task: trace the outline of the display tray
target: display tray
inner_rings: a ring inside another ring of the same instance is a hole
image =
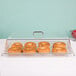
[[[5,49],[2,54],[3,57],[3,55],[14,56],[74,56],[75,55],[71,47],[71,44],[69,39],[7,39],[6,41],[6,45]],[[51,43],[50,44],[50,52],[48,53],[40,53],[36,52],[35,54],[31,53],[8,53],[8,49],[10,48],[13,43],[18,42],[22,43],[23,45],[27,42],[35,42],[38,48],[38,43],[44,41]],[[66,53],[54,53],[52,52],[53,44],[56,42],[62,42],[66,43],[66,47],[67,51]]]

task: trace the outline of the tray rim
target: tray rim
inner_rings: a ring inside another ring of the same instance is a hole
[[[47,39],[43,38],[44,39],[20,39],[14,38],[16,39],[6,39],[5,49],[7,49],[7,46],[8,40],[68,40],[69,44],[68,46],[70,47],[71,53],[62,54],[64,55],[73,54],[75,57],[75,54],[72,49],[70,39],[64,38],[66,39],[62,38],[58,39],[59,38],[55,39],[54,38],[50,39],[52,38]],[[5,52],[2,54],[10,54],[12,53]],[[48,54],[54,54],[55,56],[55,54],[51,52],[51,53]],[[21,55],[25,54],[23,53],[19,54]],[[35,53],[38,54],[40,53]],[[14,54],[16,54],[15,52]],[[27,56],[27,53],[26,54]]]

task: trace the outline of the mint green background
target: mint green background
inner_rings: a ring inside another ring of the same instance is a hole
[[[76,0],[0,0],[0,38],[6,38],[10,35],[8,34],[14,33],[21,34],[21,33],[25,35],[25,36],[32,37],[32,32],[38,30],[44,31],[45,35],[44,37],[54,37],[52,36],[59,37],[66,37],[67,35],[66,33],[68,32],[69,34],[69,30],[76,29]]]

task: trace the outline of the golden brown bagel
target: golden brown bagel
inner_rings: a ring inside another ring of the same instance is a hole
[[[50,43],[48,42],[42,41],[44,42],[39,42],[38,45],[40,47],[50,47]]]
[[[53,44],[53,48],[59,47],[62,48],[66,48],[66,44],[63,42],[57,42]]]
[[[23,53],[36,53],[36,49],[35,48],[31,48],[27,47],[23,49]]]
[[[25,43],[24,47],[29,47],[30,48],[31,47],[36,48],[36,43],[32,42],[28,42],[26,43]]]
[[[40,47],[36,49],[38,50],[37,51],[40,53],[49,53],[50,52],[50,48],[49,47],[45,48],[47,47]]]
[[[21,48],[13,47],[14,48],[9,48],[8,51],[8,53],[21,53],[22,51],[22,49]]]
[[[54,53],[66,53],[67,51],[67,49],[65,48],[53,48],[52,51]]]
[[[18,42],[14,42],[16,43],[13,43],[11,47],[13,48],[18,47],[19,48],[23,48],[23,47],[22,43]]]

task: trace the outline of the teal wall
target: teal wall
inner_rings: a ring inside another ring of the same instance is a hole
[[[0,38],[5,38],[10,35],[8,34],[15,33],[21,33],[29,37],[32,37],[32,32],[36,30],[41,30],[45,32],[45,37],[51,37],[53,36],[60,37],[58,36],[65,37],[67,36],[66,33],[67,32],[72,29],[76,29],[76,0],[0,0]]]

